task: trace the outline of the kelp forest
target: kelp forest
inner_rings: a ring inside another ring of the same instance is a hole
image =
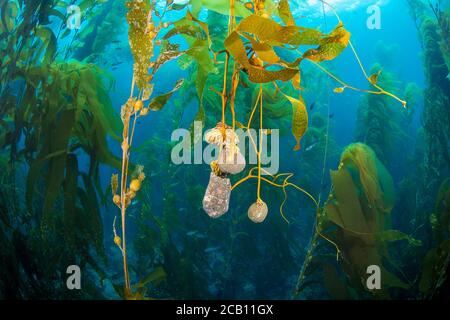
[[[304,300],[416,300],[449,299],[450,287],[450,6],[444,0],[385,0],[380,9],[382,28],[369,28],[371,16],[365,12],[371,1],[243,0],[0,0],[0,298],[22,300],[221,300],[225,299]],[[68,279],[72,267],[82,272],[82,289],[71,290]],[[370,277],[380,273],[381,281]]]

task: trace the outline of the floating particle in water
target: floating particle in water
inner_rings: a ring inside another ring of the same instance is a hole
[[[215,252],[221,249],[221,247],[220,246],[216,246],[214,247],[210,247],[204,250],[206,251],[203,252],[207,253],[210,253]]]
[[[229,205],[231,193],[231,183],[229,178],[225,176],[216,175],[213,171],[210,176],[210,180],[203,200],[203,208],[208,215],[212,218],[218,218],[225,214],[229,209]]]
[[[316,147],[316,146],[320,143],[317,141],[313,143],[306,148],[305,151],[310,151]]]

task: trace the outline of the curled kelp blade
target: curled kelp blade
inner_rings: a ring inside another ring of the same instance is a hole
[[[224,176],[220,176],[215,174],[216,173],[211,173],[209,182],[203,201],[203,208],[208,215],[212,218],[218,218],[222,216],[228,212],[231,194],[231,184],[230,179]]]

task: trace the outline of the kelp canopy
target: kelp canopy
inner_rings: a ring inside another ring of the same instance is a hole
[[[367,73],[352,43],[352,32],[329,4],[323,3],[337,18],[331,28],[322,28],[322,21],[313,20],[315,27],[308,27],[294,14],[295,2],[286,0],[188,0],[184,1],[116,0],[44,1],[0,0],[0,127],[0,240],[3,244],[0,253],[4,266],[0,270],[0,298],[85,298],[164,299],[309,297],[352,298],[434,297],[448,281],[448,238],[449,204],[448,179],[443,182],[428,219],[433,236],[432,245],[412,230],[410,235],[398,230],[409,229],[391,223],[404,199],[396,190],[396,181],[391,177],[387,143],[398,119],[404,113],[408,103],[394,94],[402,86],[377,66]],[[193,142],[204,139],[195,135],[194,120],[211,129],[204,140],[220,150],[210,167],[176,166],[169,160],[173,144],[165,134],[182,126],[189,128]],[[257,154],[257,164],[251,168],[238,145],[236,130],[258,130],[268,138],[276,128],[281,129],[283,159],[289,157],[293,173],[269,174],[262,167],[262,137],[258,142],[249,135],[250,146]],[[340,99],[350,90],[363,94],[358,141],[343,150],[331,135],[333,115],[330,111],[330,93]],[[431,86],[426,98],[438,91],[444,102],[448,84],[434,83],[434,60],[448,62],[446,13],[433,6],[434,17],[423,18],[421,25]],[[351,54],[367,82],[368,89],[359,89],[338,78],[331,63],[346,52]],[[64,287],[67,266],[76,264],[83,270],[83,292],[69,291]],[[382,290],[368,290],[365,285],[369,265],[380,266],[384,283]],[[444,134],[432,132],[430,123],[439,116],[428,107],[426,125],[429,142],[438,135],[441,148]],[[413,271],[405,267],[403,251],[412,254],[426,248]],[[71,29],[67,22],[72,4],[80,9],[80,28]],[[426,162],[435,184],[441,177],[433,175],[444,156],[435,161],[430,150]],[[369,130],[390,117],[390,124],[371,136]],[[417,87],[411,84],[405,92],[409,105]],[[325,171],[331,161],[337,169],[328,176]],[[310,224],[315,224],[311,239],[304,236],[310,233]],[[312,91],[317,102],[305,98]],[[435,25],[441,26],[438,34],[431,31]],[[330,192],[324,204],[321,196]],[[203,211],[218,220],[209,220]]]

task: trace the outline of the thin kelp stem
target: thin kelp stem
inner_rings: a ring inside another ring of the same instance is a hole
[[[251,179],[257,179],[270,185],[274,187],[280,188],[284,190],[288,187],[292,187],[296,189],[304,194],[311,200],[317,208],[318,204],[316,199],[308,192],[302,188],[293,183],[289,182],[289,179],[293,177],[292,173],[285,174],[281,174],[277,176],[275,176],[273,181],[261,176],[255,175],[254,176],[253,171],[258,170],[259,173],[259,170],[257,166],[250,171],[248,175],[234,184],[231,189],[233,190],[245,182]],[[287,177],[282,184],[276,183],[277,177],[287,175]],[[261,172],[266,171],[261,168]]]
[[[262,100],[262,92],[260,91],[259,90],[258,95],[254,106],[252,109],[247,125],[245,129],[247,130],[247,133],[251,142],[255,152],[258,153],[258,148],[255,141],[254,140],[252,135],[251,134],[250,130],[254,115],[255,114],[260,100]]]
[[[227,52],[225,52],[226,55],[225,62],[223,78],[223,90],[221,95],[222,105],[222,122],[224,134],[226,129],[226,109],[228,101],[228,73],[230,61],[230,54]],[[230,0],[230,10],[228,26],[228,36],[232,33],[235,27],[235,0]],[[233,119],[234,117],[234,102],[232,107]],[[234,75],[234,70],[233,73]]]
[[[261,202],[261,157],[263,145],[263,133],[262,135],[263,129],[263,87],[261,83],[259,92],[260,98],[260,128],[259,135],[260,133],[259,142],[259,148],[257,153],[258,163],[258,181],[257,196],[257,200]]]
[[[230,98],[230,108],[232,115],[232,128],[234,132],[236,128],[236,119],[235,104],[236,94],[238,86],[240,79],[240,69],[239,71],[235,62],[233,67],[234,71],[233,73],[231,89]]]
[[[342,85],[344,86],[344,89],[347,88],[357,91],[373,94],[382,95],[386,95],[400,102],[405,109],[407,105],[407,102],[401,99],[395,95],[387,91],[386,91],[370,78],[363,65],[360,58],[355,49],[350,39],[349,41],[349,45],[357,61],[359,66],[363,73],[367,81],[377,89],[380,91],[363,90],[348,85],[324,68],[318,63],[310,60],[312,62],[317,66],[323,71]],[[319,0],[324,4],[328,6],[333,12],[337,19],[340,24],[342,21],[335,8],[325,1],[323,0]]]
[[[229,53],[227,51],[226,55],[224,71],[223,82],[223,90],[221,95],[222,103],[222,124],[225,132],[226,124],[226,117],[225,112],[226,114],[227,96],[227,86],[228,76],[228,72],[230,57]]]
[[[126,242],[126,200],[127,178],[129,155],[129,130],[130,114],[126,114],[124,121],[123,137],[122,148],[122,161],[121,184],[121,211],[122,233],[122,247],[121,245],[123,262],[124,278],[124,292],[125,296],[131,294],[131,288],[129,278]]]
[[[317,67],[322,71],[333,79],[344,87],[344,88],[359,92],[371,94],[375,94],[377,95],[382,94],[382,92],[370,90],[361,89],[350,85],[345,82],[329,71],[319,63],[311,60],[306,60],[310,62]],[[302,54],[299,50],[296,50],[301,56]]]
[[[356,58],[361,69],[364,74],[365,78],[376,88],[380,91],[378,94],[382,94],[387,95],[402,103],[403,107],[406,107],[407,104],[406,101],[402,100],[393,94],[384,90],[384,89],[377,85],[377,83],[373,82],[368,75],[356,51],[351,41],[349,41],[350,48],[351,48]]]

